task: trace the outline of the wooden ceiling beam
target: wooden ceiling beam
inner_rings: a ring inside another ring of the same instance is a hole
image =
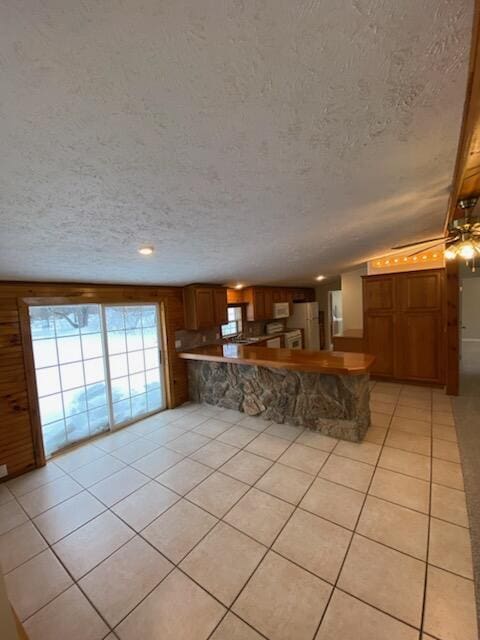
[[[457,207],[458,200],[464,198],[480,195],[480,0],[476,0],[475,5],[467,86],[461,130],[456,160],[452,187],[445,224],[445,229],[452,220],[464,216],[463,211]]]

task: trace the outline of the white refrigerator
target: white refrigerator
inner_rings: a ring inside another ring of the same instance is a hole
[[[320,350],[319,321],[319,315],[318,302],[307,302],[303,303],[293,303],[293,314],[287,319],[287,328],[298,328],[303,329],[304,339],[304,343],[303,348],[310,350]]]

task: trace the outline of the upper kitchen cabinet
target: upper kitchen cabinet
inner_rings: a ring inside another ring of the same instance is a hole
[[[227,322],[227,291],[224,287],[209,285],[189,285],[183,290],[184,303],[185,328],[192,330],[204,329],[218,326]]]
[[[244,300],[247,304],[247,321],[259,321],[269,319],[266,317],[265,300],[265,293],[263,288],[255,287],[250,287],[244,290]]]
[[[243,303],[247,303],[247,321],[267,321],[275,318],[274,307],[275,303],[289,302],[291,312],[293,302],[309,302],[315,300],[315,292],[313,288],[270,287],[248,287],[242,290],[228,289],[228,304]]]

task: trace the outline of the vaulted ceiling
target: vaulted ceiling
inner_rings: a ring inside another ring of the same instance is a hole
[[[18,0],[0,4],[0,137],[2,144],[0,179],[0,279],[182,284],[195,281],[311,284],[318,273],[337,273],[388,250],[391,246],[441,233],[447,208],[464,103],[474,0],[204,0]],[[154,244],[155,254],[141,257],[136,250],[142,244]]]

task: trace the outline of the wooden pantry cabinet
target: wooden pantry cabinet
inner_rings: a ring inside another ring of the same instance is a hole
[[[194,284],[183,288],[185,328],[191,330],[206,329],[221,325],[227,322],[227,290],[225,287],[209,285],[200,285]]]
[[[376,376],[436,384],[445,384],[445,269],[440,269],[428,270],[371,276],[363,276],[363,289],[365,350],[376,356],[376,360],[370,372]]]

